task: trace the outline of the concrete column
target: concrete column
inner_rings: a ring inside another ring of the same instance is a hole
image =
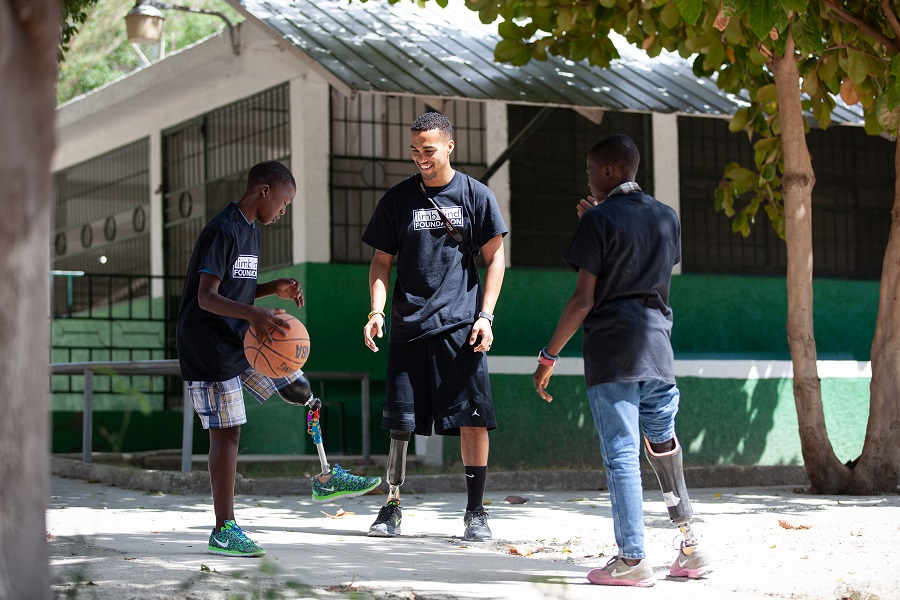
[[[486,146],[486,162],[489,166],[509,145],[507,107],[506,102],[496,101],[486,101],[485,106],[485,116],[486,130],[485,134]],[[511,265],[513,229],[511,225],[511,199],[509,175],[509,164],[507,160],[491,178],[488,183],[496,198],[504,220],[511,233],[504,238],[504,247],[507,266]]]
[[[155,275],[164,275],[164,216],[162,188],[162,167],[161,130],[157,129],[149,134],[149,186],[150,202],[146,222],[149,228],[150,246],[150,274]],[[160,297],[164,294],[164,287],[162,279],[153,279],[151,291],[151,297],[155,298]]]
[[[330,262],[331,246],[329,174],[330,140],[330,93],[328,84],[317,77],[302,77],[290,80],[291,142],[291,166],[297,182],[297,191],[291,212],[293,235],[293,263],[319,262],[324,263]]]
[[[654,150],[653,163],[653,176],[655,184],[652,193],[656,199],[673,208],[680,219],[680,188],[678,142],[678,114],[670,114],[652,113],[652,146]],[[673,275],[681,274],[681,263],[673,267]]]

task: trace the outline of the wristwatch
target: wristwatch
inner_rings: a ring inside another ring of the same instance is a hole
[[[494,316],[495,315],[482,311],[478,313],[477,317],[480,318],[484,318],[488,320],[492,327],[493,324]]]
[[[538,363],[542,365],[547,366],[553,367],[557,364],[559,360],[559,356],[552,356],[547,353],[545,347],[539,352],[538,359]]]

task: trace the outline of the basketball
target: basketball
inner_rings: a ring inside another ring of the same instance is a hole
[[[288,314],[283,314],[279,316],[288,322],[290,330],[285,334],[278,330],[271,334],[272,341],[268,343],[265,339],[258,338],[255,331],[251,328],[246,332],[244,339],[245,355],[251,366],[260,373],[269,377],[285,377],[302,368],[309,356],[310,346],[309,334],[305,326],[296,318]]]

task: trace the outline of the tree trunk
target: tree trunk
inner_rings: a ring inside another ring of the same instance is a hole
[[[793,369],[794,393],[803,459],[814,493],[833,493],[841,481],[840,470],[848,471],[837,460],[827,434],[816,362],[817,358],[813,324],[813,254],[811,217],[812,191],[816,181],[806,141],[801,104],[799,71],[794,53],[794,41],[789,37],[784,55],[773,58],[772,69],[778,96],[778,115],[780,120],[785,169],[782,179],[787,259],[787,333]]]
[[[895,150],[895,197],[891,215],[891,225],[888,243],[884,256],[880,289],[879,307],[871,353],[872,377],[870,387],[870,409],[865,441],[861,455],[853,471],[854,476],[848,493],[860,494],[896,493],[900,478],[900,139]]]
[[[50,598],[45,512],[48,490],[48,431],[49,249],[52,196],[49,173],[54,141],[55,82],[60,8],[55,0],[0,0],[0,131],[3,137],[0,146],[0,280],[0,353],[4,361],[4,388],[0,398],[3,415],[0,425],[0,599]]]

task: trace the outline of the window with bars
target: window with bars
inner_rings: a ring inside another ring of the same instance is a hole
[[[206,223],[229,203],[240,199],[245,191],[248,171],[256,163],[266,160],[277,160],[290,168],[290,114],[288,85],[284,84],[208,113],[163,132],[163,216],[165,243],[166,274],[183,276],[197,237]],[[261,234],[260,267],[264,269],[292,264],[291,220],[286,218],[265,227]],[[180,294],[180,290],[172,290],[172,294]]]
[[[862,279],[879,279],[888,236],[894,184],[893,144],[885,139],[866,135],[862,128],[845,126],[811,130],[807,137],[816,179],[812,201],[814,276]],[[761,213],[748,238],[732,232],[729,219],[713,210],[714,191],[726,164],[735,162],[751,168],[754,163],[753,149],[745,134],[729,132],[727,120],[681,117],[679,121],[679,141],[683,267],[685,273],[719,273],[765,275],[783,275],[786,270],[786,245],[775,233],[765,215]]]
[[[369,262],[374,251],[360,239],[379,200],[388,189],[416,172],[410,153],[410,125],[420,115],[436,108],[417,98],[360,93],[353,97],[345,96],[333,89],[331,93],[331,208],[332,254],[333,262]],[[452,165],[457,170],[478,178],[486,170],[484,106],[481,102],[461,101],[447,101],[439,110],[449,118],[453,126],[455,142]]]
[[[55,219],[51,251],[53,269],[61,271],[82,271],[88,274],[148,274],[150,270],[149,203],[149,139],[142,139],[79,164],[54,173]]]
[[[586,158],[591,147],[602,138],[613,133],[626,134],[634,140],[641,153],[641,162],[637,176],[638,183],[650,194],[654,190],[651,115],[631,113],[606,112],[598,125],[570,109],[557,107],[510,159],[511,221],[509,227],[515,238],[512,261],[515,266],[564,268],[562,257],[567,249],[577,224],[576,203],[589,193],[586,171]],[[515,137],[539,111],[539,107],[510,105],[508,111],[510,141]]]

